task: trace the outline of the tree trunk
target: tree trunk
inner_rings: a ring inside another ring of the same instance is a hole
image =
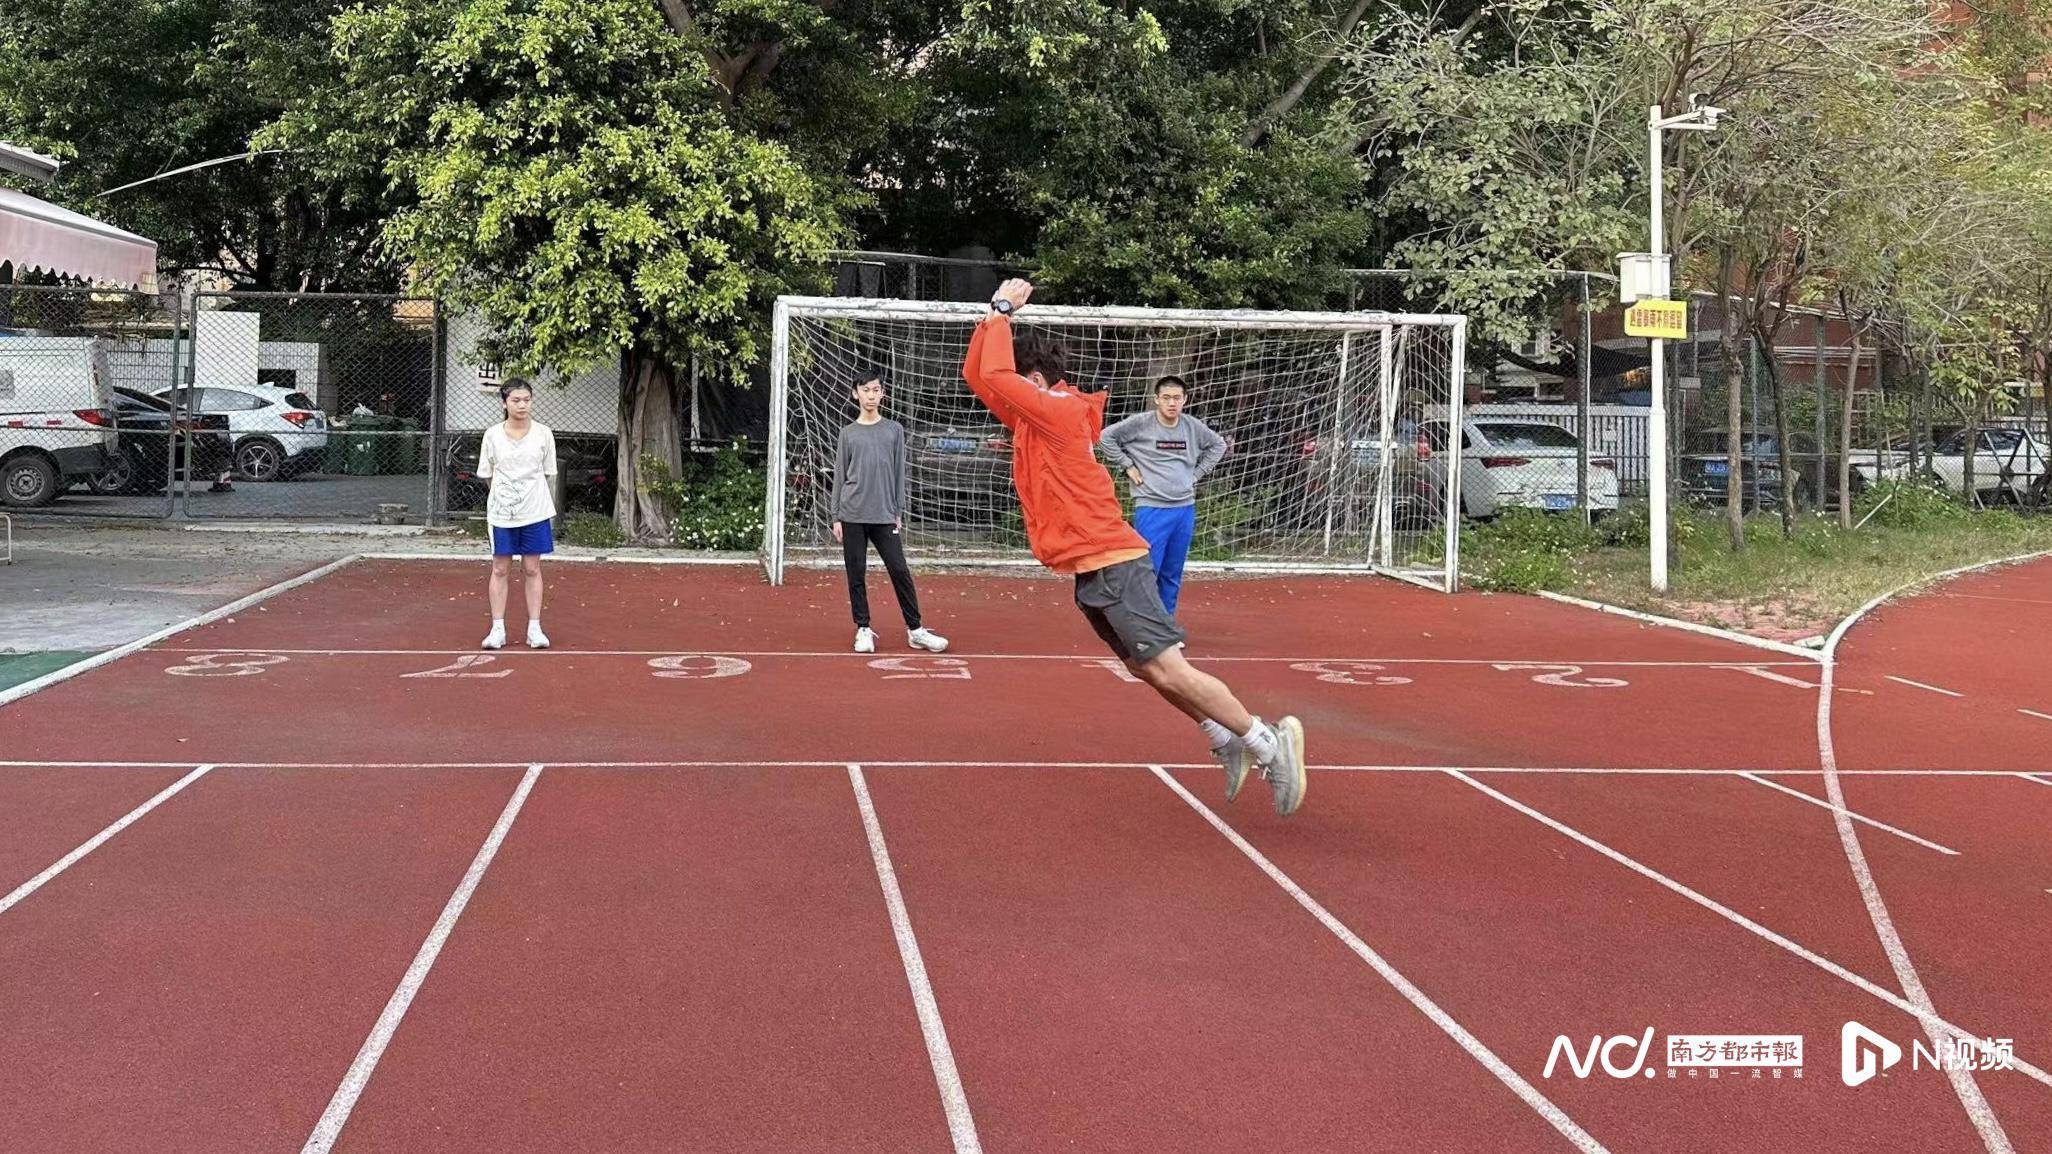
[[[1736,256],[1727,248],[1720,262],[1719,289],[1724,358],[1726,363],[1727,403],[1726,410],[1727,451],[1726,516],[1731,549],[1737,553],[1745,548],[1743,494],[1743,389],[1750,382],[1751,356],[1739,347],[1740,326],[1735,323],[1731,293]]]
[[[1963,437],[1962,454],[1963,499],[1967,508],[1976,508],[1979,503],[1977,490],[1975,465],[1977,455],[1980,413],[1977,404],[1968,409],[1968,417]]]
[[[1774,340],[1771,333],[1762,341],[1766,350],[1764,362],[1775,420],[1777,465],[1779,472],[1779,510],[1784,538],[1792,537],[1795,517],[1795,490],[1800,479],[1792,468],[1789,447],[1790,430],[1784,401],[1783,382],[1775,356]]]
[[[1852,342],[1841,402],[1838,472],[1839,496],[1838,504],[1840,529],[1852,529],[1851,471],[1853,448],[1852,425],[1857,374],[1863,355],[1862,339],[1865,330],[1855,327],[1852,331]],[[1876,469],[1876,482],[1882,479],[1881,469]],[[1851,319],[1849,312],[1846,318],[1850,327]]]
[[[625,356],[620,399],[615,522],[629,540],[651,540],[669,537],[669,526],[662,506],[647,488],[649,479],[640,465],[644,455],[664,464],[674,477],[681,469],[681,450],[673,367],[642,349],[633,349]]]
[[[1931,382],[1928,366],[1920,362],[1916,365],[1918,377],[1912,404],[1916,411],[1914,436],[1911,456],[1912,476],[1921,480],[1933,467],[1935,447],[1933,443]]]

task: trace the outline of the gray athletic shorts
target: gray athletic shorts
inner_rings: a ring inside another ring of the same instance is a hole
[[[1164,606],[1158,590],[1155,572],[1148,557],[1142,557],[1076,576],[1075,601],[1096,632],[1121,660],[1144,665],[1184,640],[1187,635]]]

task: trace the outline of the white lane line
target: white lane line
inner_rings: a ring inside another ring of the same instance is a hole
[[[1964,694],[1913,680],[1892,675],[1884,675],[1886,679],[1908,686],[1955,698],[1963,698]]]
[[[1576,665],[1585,667],[1706,669],[1815,668],[1814,663],[1765,661],[1737,663],[1726,661],[1546,660],[1527,658],[1470,659],[1344,656],[1338,657],[1208,655],[1189,655],[1191,662],[1242,663],[1366,663],[1392,665],[1481,666],[1503,665]],[[860,656],[847,650],[819,651],[760,650],[728,651],[679,646],[667,649],[583,649],[554,646],[546,650],[506,649],[493,654],[502,658],[642,657],[683,655],[755,658],[827,658],[850,659]],[[330,649],[235,646],[157,646],[148,652],[170,654],[271,654],[291,656],[443,656],[476,654],[476,649],[434,648],[386,648]],[[1061,654],[1031,653],[980,653],[951,650],[950,656],[987,660],[1053,661],[1097,661],[1101,658],[1086,652]]]
[[[1404,997],[1580,1150],[1592,1154],[1606,1149],[1421,990],[1283,872],[1163,768],[1157,764],[1149,769],[1276,884]]]
[[[2018,773],[2017,776],[2034,783],[2047,786],[2052,788],[2052,777],[2048,777],[2029,773]]]
[[[495,824],[408,967],[302,1149],[302,1154],[326,1154],[333,1147],[385,1050],[481,880],[521,810],[544,766],[530,764]]]
[[[2018,712],[2037,718],[2044,720],[2052,721],[2052,714],[2048,714],[2028,709],[2019,709]]]
[[[1741,773],[1741,777],[1800,800],[1836,813],[1842,813],[1851,819],[1897,836],[1913,843],[1946,855],[1959,856],[1958,851],[1920,837],[1893,826],[1837,806],[1827,801],[1752,773]]]
[[[1371,763],[1367,764],[1313,764],[1307,768],[1321,772],[1443,774],[1454,771],[1486,775],[1686,776],[1737,777],[1750,773],[1770,777],[1818,778],[1824,771],[1810,767],[1748,770],[1662,767],[1620,767],[1464,766]],[[845,768],[846,759],[622,761],[549,760],[544,763],[557,769]],[[423,771],[449,769],[521,769],[532,763],[525,761],[363,762],[219,761],[209,763],[218,768],[299,770],[336,769]],[[860,764],[873,768],[1072,769],[1145,770],[1158,763],[1111,761],[1000,761],[864,759]],[[1957,769],[1840,769],[1839,776],[2001,778],[2029,776],[2018,771]],[[108,761],[0,760],[0,769],[90,767],[136,769],[185,767],[194,764],[190,761]],[[1171,770],[1215,769],[1216,762],[1159,763]]]
[[[981,1149],[973,1118],[890,856],[879,820],[860,765],[848,763],[847,768],[888,912],[953,1142],[956,1154],[977,1154]]]
[[[1808,690],[1818,689],[1818,685],[1795,677],[1774,672],[1770,669],[1756,665],[1746,665],[1729,667],[1761,678],[1782,684]]]
[[[1450,775],[1519,812],[1781,948],[1922,1022],[1927,1030],[1939,1031],[1968,1043],[1994,1060],[1996,1051],[1986,1039],[1948,1022],[1933,1011],[1915,1006],[1899,994],[1878,985],[1790,939],[1601,842],[1464,773],[1451,770]],[[2048,1087],[2052,1087],[2052,1075],[2018,1057],[2009,1067]]]
[[[215,768],[216,764],[201,764],[116,821],[39,873],[0,899],[0,915],[5,913],[54,878],[170,798]]]

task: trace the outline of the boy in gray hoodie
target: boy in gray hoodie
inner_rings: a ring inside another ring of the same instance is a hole
[[[1171,615],[1175,613],[1186,557],[1195,533],[1195,485],[1216,467],[1227,451],[1224,439],[1195,417],[1182,412],[1188,398],[1184,379],[1170,374],[1155,382],[1153,407],[1105,428],[1099,442],[1106,458],[1129,476],[1135,497],[1134,528],[1148,541],[1161,600]]]

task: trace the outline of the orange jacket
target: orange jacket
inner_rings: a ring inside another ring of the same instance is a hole
[[[1014,436],[1013,476],[1034,557],[1057,573],[1074,573],[1147,553],[1147,542],[1126,522],[1109,474],[1093,455],[1102,426],[1107,396],[1077,392],[1065,380],[1044,391],[1016,372],[1008,318],[993,315],[976,327],[963,368],[963,376],[975,393]]]

